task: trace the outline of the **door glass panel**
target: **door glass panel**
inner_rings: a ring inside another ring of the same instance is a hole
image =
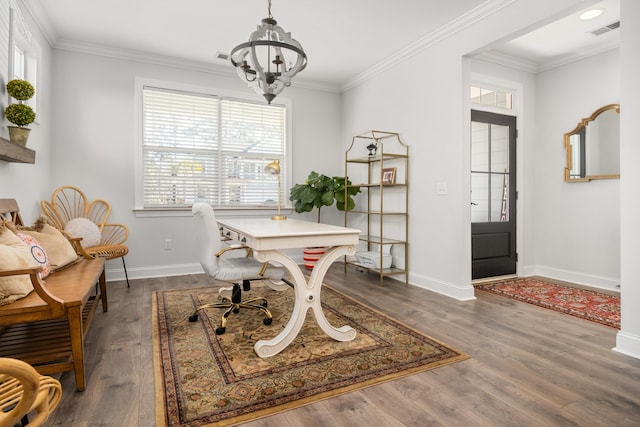
[[[491,222],[505,222],[509,220],[508,197],[509,199],[508,186],[508,174],[491,174]]]
[[[490,174],[471,172],[471,187],[472,191],[471,204],[471,222],[487,222],[489,218],[489,205],[487,202],[489,199],[489,187],[488,182]]]
[[[471,161],[471,216],[472,222],[509,222],[509,196],[508,192],[509,172],[509,126],[476,122],[472,122]]]
[[[508,158],[509,136],[509,130],[508,126],[506,126],[491,124],[490,142],[491,148],[491,172],[508,172]]]
[[[489,123],[472,122],[472,144],[471,151],[472,155],[471,162],[471,172],[489,172]]]

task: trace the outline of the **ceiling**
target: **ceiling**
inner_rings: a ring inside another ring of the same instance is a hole
[[[249,35],[267,14],[268,0],[35,0],[22,0],[51,45],[56,48],[177,62],[211,69],[215,71],[233,73],[230,63],[217,58],[217,52],[229,53],[234,46],[248,40]],[[272,15],[285,30],[301,43],[308,57],[308,66],[296,80],[339,88],[376,66],[391,61],[403,50],[438,32],[454,27],[457,22],[491,12],[491,7],[500,4],[499,0],[459,0],[447,2],[440,0],[322,0],[272,0]],[[619,18],[619,0],[606,0],[601,2],[606,10],[604,15],[586,24],[570,16],[549,26],[500,46],[484,55],[514,58],[537,69],[562,57],[593,49],[595,44],[607,42],[610,46],[619,31],[613,31],[598,38],[584,35],[591,28],[609,24]]]
[[[519,61],[522,67],[528,71],[539,72],[588,56],[613,49],[619,46],[619,30],[601,30],[609,25],[620,21],[620,9],[619,0],[604,0],[599,2],[546,25],[496,47],[489,53],[496,58],[504,57],[506,61]],[[580,16],[585,10],[602,9],[601,15],[591,20],[581,20]],[[595,31],[603,33],[596,36],[591,33]]]

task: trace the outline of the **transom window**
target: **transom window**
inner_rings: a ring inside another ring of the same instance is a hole
[[[493,107],[511,110],[513,108],[512,103],[513,95],[509,92],[475,86],[470,86],[470,99],[472,103]]]
[[[264,171],[265,165],[277,159],[281,162],[281,178],[286,184],[287,168],[287,108],[283,105],[270,105],[214,95],[143,85],[142,90],[142,208],[172,208],[189,207],[195,202],[207,202],[218,208],[256,208],[277,206],[278,179]]]

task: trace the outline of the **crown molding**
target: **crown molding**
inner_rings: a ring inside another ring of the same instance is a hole
[[[342,92],[346,91],[361,84],[387,70],[412,57],[416,54],[436,44],[469,27],[475,23],[519,0],[490,0],[460,16],[443,26],[423,37],[369,69],[359,74],[345,82],[341,87]]]
[[[196,61],[133,50],[120,49],[89,43],[84,43],[73,40],[58,40],[53,47],[55,49],[125,60],[186,70],[232,77],[238,76],[235,70],[230,64],[225,66],[207,62]],[[301,79],[297,79],[292,83],[292,87],[302,88],[334,93],[339,93],[339,87],[331,84]]]
[[[539,66],[536,62],[517,57],[500,52],[494,51],[488,51],[473,56],[472,59],[477,59],[519,70],[535,74],[535,73],[539,72]]]
[[[610,51],[615,50],[619,48],[619,41],[613,41],[589,50],[578,51],[569,56],[564,56],[558,59],[549,61],[542,64],[538,67],[538,73],[546,71],[597,55]]]
[[[21,4],[30,15],[49,44],[53,49],[70,51],[138,62],[212,74],[227,76],[236,76],[237,74],[233,68],[206,62],[193,61],[139,51],[113,48],[100,45],[60,39],[38,0],[15,0]],[[292,83],[292,87],[296,87],[333,93],[340,93],[340,85],[298,78]]]
[[[615,50],[619,48],[619,42],[613,41],[606,44],[601,45],[596,48],[574,52],[571,55],[539,63],[503,53],[495,51],[484,52],[474,56],[473,58],[516,69],[534,74],[540,73],[554,69],[563,66],[594,56],[610,51]]]
[[[39,2],[35,0],[15,0],[20,4],[21,4],[34,21],[50,46],[54,45],[58,37],[58,35],[44,11]]]

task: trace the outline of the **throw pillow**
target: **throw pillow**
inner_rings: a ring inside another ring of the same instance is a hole
[[[18,232],[17,235],[25,244],[28,248],[32,256],[36,262],[42,266],[42,269],[39,276],[43,279],[47,277],[50,273],[51,267],[46,251],[40,242],[37,241],[34,237]]]
[[[100,243],[101,238],[101,234],[98,226],[87,218],[75,218],[67,223],[65,226],[65,231],[74,237],[81,237],[82,239],[80,243],[84,249],[91,247],[96,246]]]
[[[19,230],[21,233],[32,236],[40,242],[44,248],[48,256],[51,267],[51,271],[55,271],[77,260],[77,255],[72,245],[64,235],[54,227],[45,223],[37,230],[31,230],[24,228]]]
[[[0,227],[0,270],[11,270],[38,267],[25,244],[12,231],[5,227]],[[0,306],[8,304],[26,296],[34,289],[30,279],[29,275],[17,275],[0,277]]]

